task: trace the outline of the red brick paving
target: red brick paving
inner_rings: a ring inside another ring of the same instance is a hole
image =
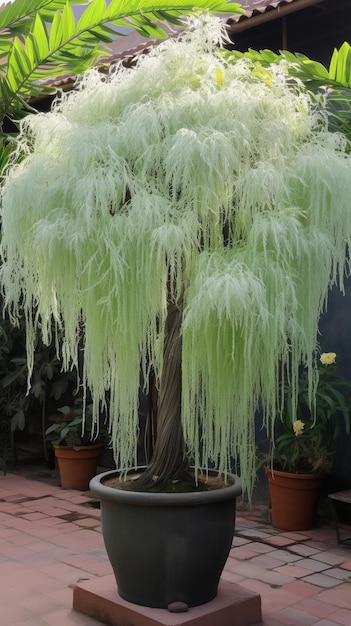
[[[105,552],[99,524],[100,512],[91,506],[90,494],[60,488],[55,471],[16,469],[0,479],[0,590],[1,622],[17,626],[97,626],[101,623],[72,610],[72,586],[78,582],[111,574],[111,569]],[[261,594],[263,626],[307,626],[317,624],[321,626],[351,626],[351,546],[337,546],[334,527],[328,519],[312,530],[301,533],[284,532],[272,528],[262,516],[262,507],[251,511],[238,511],[234,542],[222,579]]]

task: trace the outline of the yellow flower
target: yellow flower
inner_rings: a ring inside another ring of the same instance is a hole
[[[303,434],[305,424],[300,420],[296,420],[293,424],[293,429],[296,436],[299,436]]]
[[[336,357],[336,353],[332,352],[328,352],[330,353],[322,353],[320,357],[320,360],[323,365],[327,365],[334,364],[335,362]]]

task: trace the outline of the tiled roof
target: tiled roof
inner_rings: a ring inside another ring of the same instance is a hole
[[[282,13],[297,11],[317,3],[322,0],[237,0],[245,10],[245,14],[235,15],[225,19],[228,28],[233,30],[241,26],[248,28],[262,16],[263,19],[268,18],[272,19],[280,17]],[[111,54],[102,59],[109,65],[113,65],[119,62],[128,67],[134,64],[138,55],[143,54],[147,54],[154,46],[159,44],[159,40],[146,40],[134,31],[127,35],[119,38],[110,45]],[[52,87],[59,87],[64,90],[71,89],[76,77],[73,75],[68,75],[47,81],[45,84]]]
[[[286,5],[295,3],[296,5],[301,4],[308,7],[309,3],[313,5],[313,1],[309,2],[309,0],[237,0],[241,5],[245,9],[247,17],[251,17],[252,15],[264,13],[265,12]]]
[[[235,0],[245,9],[245,13],[224,18],[229,29],[234,28],[240,21],[240,26],[245,25],[246,28],[253,26],[260,20],[280,18],[283,14],[294,12],[322,2],[322,0]],[[127,36],[118,39],[111,45],[112,53],[108,60],[113,64],[121,59],[129,65],[132,58],[158,44],[159,42],[155,40],[146,40],[142,38],[134,32]]]
[[[238,15],[234,15],[227,20],[228,25],[231,26],[249,19],[255,20],[256,23],[258,17],[274,19],[279,17],[286,13],[289,13],[300,10],[321,2],[321,0],[238,0],[241,5],[245,10],[245,13]]]

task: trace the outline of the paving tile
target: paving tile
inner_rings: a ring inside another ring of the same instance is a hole
[[[335,589],[331,590],[325,590],[320,593],[319,596],[320,599],[334,605],[339,609],[343,608],[346,609],[351,610],[351,588],[349,583],[343,583]]]
[[[306,612],[300,610],[293,607],[288,607],[283,609],[277,613],[277,617],[281,620],[281,624],[286,624],[290,626],[311,626],[316,623],[316,617]]]
[[[100,527],[100,522],[99,520],[95,520],[88,517],[83,519],[72,522],[78,526],[86,528],[93,528]]]
[[[327,588],[332,588],[341,583],[342,582],[337,580],[337,579],[327,575],[323,573],[314,573],[316,574],[311,574],[311,575],[304,578],[304,580],[320,587]]]
[[[32,616],[35,615],[38,619],[40,615],[49,611],[60,608],[60,604],[58,600],[52,594],[49,598],[47,594],[39,593],[34,594],[30,594],[22,595],[18,597],[18,605],[23,608],[27,610],[27,614]]]
[[[106,556],[105,560],[98,559],[88,554],[84,555],[68,555],[63,558],[64,563],[72,566],[77,569],[81,570],[90,574],[97,575],[97,576],[108,575],[112,573],[112,569],[110,564]]]
[[[54,626],[101,626],[101,622],[99,622],[87,616],[81,614],[75,611],[68,609],[59,609],[61,610],[51,611],[41,616],[41,618],[45,625]]]
[[[264,543],[257,541],[250,541],[249,545],[247,545],[247,548],[251,550],[249,551],[253,551],[257,554],[261,554],[270,553],[272,550],[272,546],[268,545],[266,542]]]
[[[337,622],[331,619],[323,619],[325,620],[318,621],[318,626],[340,626],[340,622]],[[350,622],[346,622],[347,626],[349,626]],[[330,616],[333,617],[333,616],[334,615]]]
[[[237,548],[231,549],[229,558],[231,558],[239,560],[245,560],[250,559],[256,556],[257,554],[256,552],[248,548],[243,547],[239,547]]]
[[[56,518],[61,516],[67,514],[67,512],[71,510],[71,509],[61,506],[54,506],[51,504],[50,504],[42,506],[38,507],[39,506],[36,507],[40,512],[45,513],[46,516],[52,517],[56,517]]]
[[[32,552],[25,547],[27,546],[17,546],[12,544],[12,545],[9,544],[6,548],[2,547],[2,556],[5,556],[11,560],[21,560],[28,556],[32,556]]]
[[[299,543],[290,546],[289,549],[292,553],[307,557],[314,555],[319,555],[320,551],[317,549],[303,543]]]
[[[325,571],[325,573],[329,576],[335,577],[336,578],[345,582],[351,582],[351,572],[348,571],[342,568],[331,568]],[[351,587],[350,589],[350,594],[351,592]]]
[[[1,539],[5,539],[17,537],[21,537],[21,533],[16,529],[12,528],[2,528],[1,531]]]
[[[270,535],[267,532],[253,528],[245,529],[238,531],[238,534],[246,538],[257,539],[261,540],[264,539],[269,539]]]
[[[302,533],[303,532],[289,531],[283,531],[285,532],[281,532],[281,535],[287,538],[297,542],[302,542],[308,540],[308,536]]]
[[[28,617],[28,611],[23,607],[19,606],[15,597],[12,597],[12,601],[7,600],[6,604],[2,599],[1,602],[1,618],[2,624],[11,626],[15,622],[23,623]],[[16,591],[18,597],[18,588]]]
[[[47,598],[48,602],[54,601],[58,607],[63,608],[72,609],[72,589],[69,587],[61,587],[51,591],[47,591],[45,594],[45,598]]]
[[[11,545],[22,546],[29,544],[34,540],[31,536],[22,534],[17,534],[7,539],[6,543]],[[0,535],[2,535],[3,531],[4,530],[0,529]],[[1,545],[0,547],[0,554],[1,552]]]
[[[346,626],[350,626],[351,622],[351,610],[341,609],[331,615],[331,617],[334,621],[335,623],[339,625],[340,624]]]
[[[294,580],[293,576],[286,573],[280,571],[270,570],[266,570],[264,574],[264,578],[265,582],[273,586],[278,587],[282,587],[288,583]]]
[[[227,571],[231,571],[244,577],[251,578],[256,578],[261,581],[266,575],[266,571],[263,567],[259,567],[254,565],[247,561],[239,562],[234,560],[233,564],[229,564],[229,566],[226,566]]]
[[[110,574],[111,568],[106,553],[100,527],[100,510],[89,506],[92,494],[62,489],[57,485],[49,484],[9,473],[4,481],[0,479],[0,495],[7,510],[0,510],[0,574],[2,581],[0,588],[1,622],[16,626],[101,626],[100,623],[72,611],[72,586],[77,581]],[[337,546],[334,527],[325,524],[305,532],[284,532],[274,528],[267,522],[267,505],[251,510],[237,511],[236,530],[231,551],[222,575],[224,579],[261,594],[263,620],[261,626],[306,626],[310,624],[351,626],[351,603],[350,583],[345,583],[351,573],[351,555],[349,547]],[[309,567],[300,565],[309,562]]]
[[[245,588],[255,592],[261,595],[261,599],[266,599],[267,601],[272,600],[275,598],[278,603],[279,600],[278,593],[281,589],[276,589],[266,583],[262,580],[246,578],[243,578],[239,585]],[[298,598],[298,596],[293,596],[295,602]]]
[[[272,550],[269,555],[273,558],[277,559],[286,563],[293,563],[293,562],[301,560],[300,557],[289,552],[281,549],[276,549],[278,550]]]
[[[13,622],[12,620],[11,625],[12,626],[46,626],[44,622],[39,618],[34,617],[36,618],[27,617],[27,619]]]
[[[304,568],[297,566],[293,564],[285,564],[287,565],[280,566],[275,568],[275,572],[285,574],[294,578],[302,578],[310,574],[310,571]]]
[[[270,546],[281,547],[285,547],[292,546],[294,542],[293,540],[288,538],[284,536],[279,535],[273,536],[275,535],[264,538],[264,542],[270,545]]]
[[[281,562],[277,559],[272,558],[269,554],[266,554],[262,555],[256,556],[251,559],[251,563],[258,566],[268,570],[276,569],[275,570],[281,566]]]
[[[70,497],[69,500],[69,502],[74,504],[76,505],[80,504],[84,504],[92,499],[90,496],[82,495],[77,495],[75,491]],[[66,497],[63,499],[67,499]]]
[[[330,541],[332,542],[328,542],[313,540],[315,541],[309,540],[305,542],[306,544],[307,545],[320,551],[326,551],[331,549],[337,547],[337,543],[336,540]]]
[[[341,555],[326,551],[322,551],[324,552],[319,552],[313,555],[313,558],[322,562],[329,566],[336,565],[342,565],[344,568],[343,555]],[[351,560],[350,562],[350,570],[351,568]]]
[[[233,547],[238,547],[244,545],[248,545],[246,544],[250,543],[250,539],[247,539],[234,535],[232,546]]]
[[[281,622],[279,619],[275,619],[275,617],[269,616],[268,617],[264,617],[263,622],[261,622],[258,624],[254,624],[254,626],[281,626]]]
[[[46,518],[48,516],[44,513],[36,512],[29,512],[31,513],[22,514],[22,517],[25,519],[32,521],[36,521],[41,520]]]
[[[59,526],[63,526],[64,524],[63,520],[60,518],[53,516],[49,516],[42,520],[41,521],[41,526],[44,527],[55,527],[55,533]]]
[[[237,584],[242,582],[243,578],[241,575],[237,574],[233,571],[231,571],[223,570],[221,578],[226,581]]]
[[[236,517],[235,526],[235,530],[236,532],[240,532],[242,530],[250,529],[259,527],[258,526],[257,521],[250,520],[249,518],[245,517],[240,517],[240,513],[237,513]]]
[[[298,598],[304,599],[305,598],[310,598],[318,595],[321,591],[320,587],[308,582],[304,579],[300,580],[298,579],[284,586],[284,590],[295,595]]]
[[[335,606],[319,600],[315,595],[314,597],[306,598],[301,599],[298,603],[298,607],[302,610],[306,612],[310,613],[318,618],[326,618],[335,612]]]
[[[298,560],[294,563],[299,566],[315,572],[320,572],[326,569],[326,565],[322,562],[314,559],[312,558],[306,558]]]

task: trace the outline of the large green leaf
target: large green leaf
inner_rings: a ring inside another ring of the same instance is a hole
[[[28,108],[26,103],[31,97],[46,93],[50,93],[55,90],[44,84],[51,78],[55,78],[68,74],[81,74],[106,52],[102,47],[102,43],[111,43],[116,36],[125,34],[123,27],[133,28],[145,37],[165,38],[167,34],[160,22],[168,21],[174,24],[182,24],[181,18],[197,10],[207,9],[216,13],[242,13],[240,5],[227,0],[112,0],[108,6],[105,0],[89,0],[77,23],[71,5],[82,4],[79,0],[15,0],[0,10],[0,124],[6,115],[15,122],[26,114]],[[7,148],[2,154],[1,168],[8,154]]]
[[[339,49],[334,51],[328,68],[300,53],[293,54],[287,51],[282,51],[278,54],[268,50],[256,51],[251,49],[244,53],[233,50],[223,52],[227,59],[234,62],[239,58],[249,59],[254,65],[256,73],[272,64],[288,61],[287,70],[291,76],[295,76],[304,82],[307,88],[316,93],[323,91],[326,95],[328,104],[330,129],[342,132],[351,142],[351,45],[345,41]]]
[[[345,86],[351,86],[351,46],[345,41],[339,50],[335,49],[331,61],[329,71],[329,78]]]
[[[200,0],[189,2],[182,0],[165,1],[159,0],[113,0],[107,8],[105,0],[91,0],[76,25],[71,5],[75,2],[66,2],[58,0],[16,0],[13,4],[7,5],[0,15],[0,32],[4,31],[7,37],[7,23],[19,26],[30,11],[31,16],[27,21],[31,23],[30,32],[26,21],[24,36],[7,39],[4,48],[7,57],[2,66],[4,73],[1,79],[6,82],[14,97],[18,94],[25,98],[38,91],[35,86],[36,81],[43,80],[45,70],[48,78],[60,76],[67,72],[80,73],[92,64],[101,53],[100,42],[111,42],[118,31],[112,27],[129,26],[146,36],[166,37],[166,33],[155,21],[168,18],[173,22],[179,23],[182,15],[191,13],[195,9],[209,9],[218,13],[231,10],[240,12],[240,5],[229,3],[225,0]],[[51,27],[45,22],[49,10],[52,16]],[[49,66],[50,74],[46,71]]]

